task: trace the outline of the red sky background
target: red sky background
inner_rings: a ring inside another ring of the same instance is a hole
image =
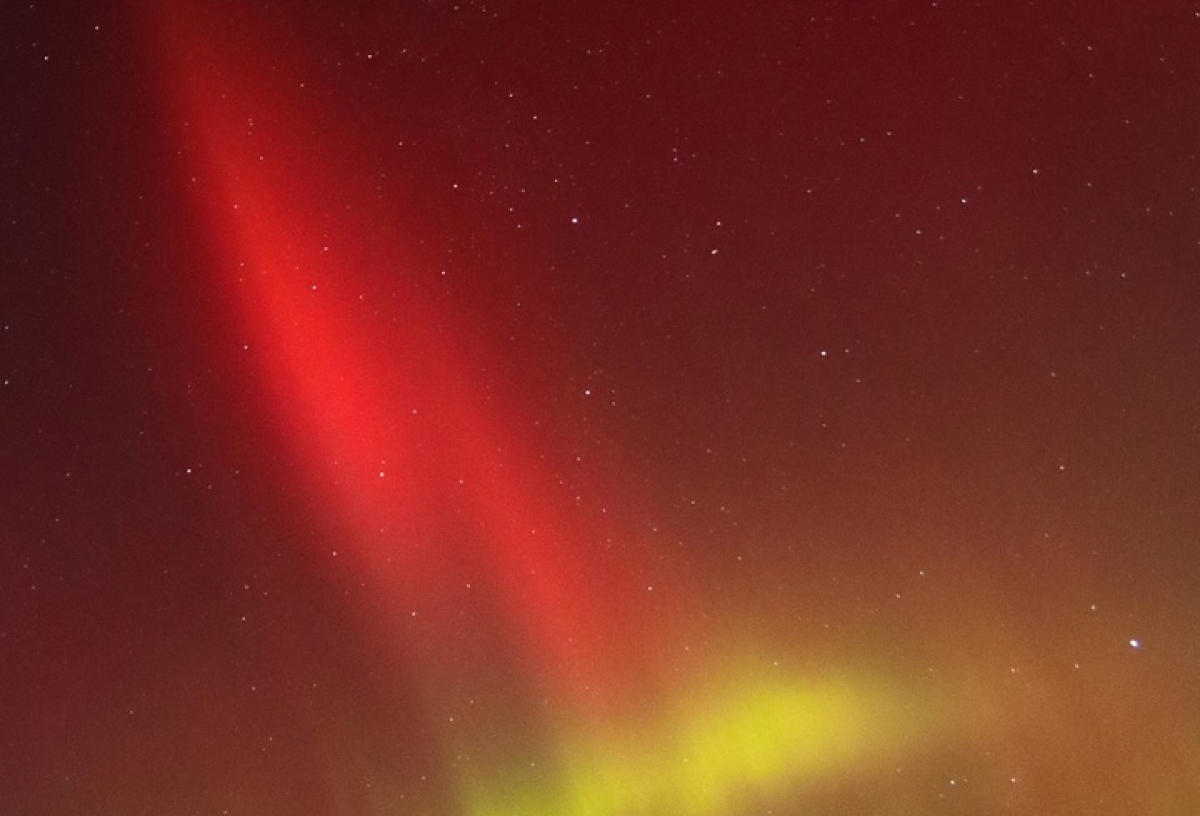
[[[127,3],[22,6],[4,12],[0,353],[0,806],[12,814],[981,814],[1185,814],[1200,808],[1200,556],[1200,206],[1200,12],[1192,3],[631,3],[567,2]]]

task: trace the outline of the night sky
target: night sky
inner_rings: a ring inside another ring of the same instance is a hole
[[[628,0],[294,0],[100,0],[83,4],[7,3],[0,35],[0,804],[4,815],[625,816],[1028,814],[1195,816],[1200,802],[1200,5],[1170,0],[632,2]]]

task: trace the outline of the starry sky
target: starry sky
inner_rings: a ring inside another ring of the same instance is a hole
[[[477,0],[101,0],[67,7],[36,1],[4,9],[0,121],[0,800],[5,814],[227,814],[245,816],[710,816],[834,814],[1197,814],[1200,802],[1200,5],[1172,0],[969,2]]]

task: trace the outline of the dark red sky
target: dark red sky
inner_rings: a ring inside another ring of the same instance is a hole
[[[1200,810],[1200,55],[1200,9],[1190,2],[986,3],[214,2],[124,0],[64,7],[24,3],[4,11],[0,169],[0,810],[7,814],[563,814],[1183,814]]]

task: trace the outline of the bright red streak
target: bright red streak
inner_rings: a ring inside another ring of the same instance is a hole
[[[346,548],[337,557],[353,560],[355,574],[375,588],[393,627],[414,607],[427,608],[450,602],[439,593],[457,581],[455,564],[480,559],[543,692],[576,700],[582,711],[604,708],[645,680],[661,639],[650,632],[646,586],[633,580],[632,565],[586,552],[603,534],[566,510],[571,499],[539,465],[517,405],[494,399],[473,378],[488,354],[472,337],[470,319],[425,301],[405,280],[404,260],[387,269],[365,258],[364,244],[379,240],[359,219],[379,218],[380,204],[356,181],[358,168],[336,155],[337,133],[313,134],[313,125],[294,109],[289,93],[265,81],[288,73],[267,68],[286,61],[286,54],[208,40],[205,23],[176,11],[164,30],[179,71],[169,82],[186,121],[198,199],[221,266],[213,284],[233,292],[247,339],[237,345],[260,365],[266,411],[278,422],[302,469],[304,488]],[[383,248],[388,258],[409,259],[403,216],[389,212],[394,245]],[[450,528],[469,531],[478,548],[446,540]]]

